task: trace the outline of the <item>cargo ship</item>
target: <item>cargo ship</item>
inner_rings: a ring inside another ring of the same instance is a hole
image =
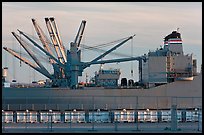
[[[88,115],[90,111],[105,110],[103,115],[107,115],[106,111],[110,113],[117,113],[117,109],[121,113],[130,110],[138,111],[139,110],[153,110],[170,110],[175,103],[179,109],[193,109],[202,107],[202,69],[200,73],[197,72],[197,61],[194,59],[192,54],[184,54],[181,35],[178,31],[174,31],[165,37],[163,47],[154,51],[150,51],[142,56],[120,59],[98,61],[103,57],[123,44],[134,37],[134,35],[127,38],[117,45],[100,56],[89,62],[81,62],[80,58],[81,54],[79,48],[80,42],[86,22],[83,20],[80,26],[75,42],[70,44],[71,49],[67,51],[67,56],[64,52],[58,55],[59,60],[52,56],[47,47],[47,50],[40,47],[24,33],[20,31],[25,37],[48,55],[49,59],[55,70],[53,75],[49,74],[47,71],[36,59],[31,52],[27,51],[36,62],[39,67],[33,65],[24,59],[20,58],[15,52],[8,48],[4,47],[4,49],[33,68],[47,77],[51,79],[50,83],[46,82],[42,87],[17,87],[10,85],[6,81],[6,74],[7,68],[2,68],[2,110],[15,114],[15,120],[16,122],[19,111],[25,114],[26,110],[38,112],[42,118],[40,120],[47,121],[44,117],[43,112],[49,113],[49,110],[59,112],[63,119],[63,121],[69,121],[64,115],[71,111],[71,112],[75,113],[80,110],[85,112],[84,117]],[[78,76],[81,76],[84,69],[92,64],[103,64],[107,63],[131,61],[135,60],[139,61],[139,81],[134,82],[121,79],[121,84],[118,83],[120,74],[119,69],[107,70],[100,70],[95,75],[93,85],[84,85],[79,88],[78,80]],[[54,18],[46,18],[46,22],[49,30],[55,32],[55,38],[52,34],[53,43],[58,41],[58,51],[63,51],[63,47],[60,47],[60,39],[56,28],[50,27],[55,24]],[[42,32],[34,19],[32,19],[38,34]],[[24,42],[20,40],[18,35],[12,33],[24,48],[26,48]],[[103,121],[113,121],[114,117],[113,116]],[[42,33],[41,38],[42,44],[45,39],[42,39],[43,35]],[[82,121],[87,121],[85,117]],[[128,120],[131,121],[132,117]]]
[[[198,74],[197,69],[196,60],[192,58],[192,55],[184,55],[183,52],[181,39],[180,34],[174,31],[164,39],[164,47],[154,52],[149,52],[146,56],[147,59],[146,62],[141,61],[139,69],[140,77],[139,81],[135,83],[131,86],[121,81],[121,85],[117,84],[121,72],[117,69],[107,70],[100,69],[95,76],[96,83],[89,87],[84,86],[80,89],[73,89],[60,87],[58,88],[34,87],[26,87],[22,88],[14,87],[2,87],[2,93],[3,109],[18,110],[20,106],[12,108],[12,106],[8,106],[8,104],[24,104],[28,103],[33,104],[43,104],[46,106],[49,102],[57,104],[69,103],[70,104],[86,103],[91,100],[92,96],[97,98],[94,98],[94,103],[104,108],[105,104],[113,104],[113,98],[108,98],[109,97],[121,97],[117,104],[126,104],[125,108],[129,108],[130,104],[135,105],[135,99],[129,100],[128,102],[127,98],[131,97],[146,96],[146,97],[150,96],[154,97],[158,96],[162,96],[167,97],[159,104],[165,108],[171,101],[168,97],[202,97],[202,71]],[[147,100],[141,102],[147,107],[156,108],[156,106],[152,104]],[[5,80],[7,67],[2,71],[3,73],[2,80]],[[190,100],[184,103],[187,107],[191,102]],[[72,97],[76,97],[76,100],[68,100]],[[96,97],[102,97],[107,98],[105,101],[101,98]],[[66,109],[64,108],[56,108],[56,106],[52,109]],[[84,108],[88,108],[92,105],[88,105]],[[59,98],[63,99],[65,100],[56,100]],[[198,104],[202,104],[200,100]],[[126,101],[126,99],[127,103],[121,103]],[[36,100],[32,100],[33,97]]]

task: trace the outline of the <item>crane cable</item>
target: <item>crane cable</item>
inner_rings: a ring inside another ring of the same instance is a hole
[[[103,52],[103,53],[107,51],[107,50],[102,49],[98,48],[91,47],[90,49],[90,46],[85,45],[83,44],[84,49],[86,49],[92,51],[98,51]],[[109,54],[113,55],[125,57],[132,57],[129,55],[116,52],[112,52]]]
[[[100,48],[105,47],[112,45],[114,45],[115,42],[119,42],[120,41],[129,38],[127,37],[123,38],[117,40],[102,44],[98,45],[90,46],[83,44],[81,44],[82,46],[83,51],[88,50],[93,50],[97,51],[106,52],[107,50],[100,49]],[[133,57],[133,53],[130,55],[132,56],[128,55],[119,53],[113,52],[110,53],[118,56],[129,57]]]
[[[131,57],[133,57],[133,37],[131,40]],[[131,61],[131,75],[133,78],[133,61]]]
[[[54,45],[47,37],[46,35],[47,42],[46,40],[45,43],[48,43],[51,51],[52,52],[54,57],[57,57],[56,51],[55,50]],[[22,32],[31,38],[35,41],[40,41],[41,43],[41,41],[38,37],[34,36],[33,32],[32,34],[31,34],[24,32]],[[65,47],[65,49],[66,49],[66,48]]]
[[[20,68],[22,66],[21,61],[21,43],[20,46]],[[21,39],[21,32],[20,34],[20,41]]]
[[[35,82],[36,80],[36,70],[33,70],[33,81],[31,82]],[[31,32],[32,37],[34,37],[34,32],[32,28],[31,30],[32,34]],[[34,50],[37,49],[33,46],[31,46],[32,48],[30,49]],[[40,51],[39,50],[39,52],[40,52]]]
[[[83,45],[80,47],[84,50],[81,51],[90,50],[97,50],[97,49],[101,51],[103,51],[98,48],[101,48],[109,46],[114,45],[115,42],[118,42],[125,39],[129,38],[130,37],[126,37],[116,40],[106,43],[89,46],[84,44],[80,44]],[[24,32],[26,34],[36,40],[40,41],[40,39],[28,33]],[[48,44],[52,45],[55,45],[50,42],[50,41],[46,43],[48,43]],[[52,48],[53,46],[51,48],[52,52],[54,52],[52,49],[53,49],[55,48]],[[83,38],[84,40],[85,42],[85,38]],[[125,56],[122,54],[121,54],[121,55]],[[85,32],[84,35],[85,37]]]
[[[45,55],[42,51],[39,51],[39,49],[35,47],[30,43],[26,42],[27,47],[31,50],[32,50],[32,53],[33,51],[36,55],[36,57],[42,60],[44,60],[44,62],[49,63],[49,61],[47,61],[48,57],[49,56]],[[27,55],[27,54],[22,52],[21,49],[21,44],[20,47],[20,51],[17,51],[13,50],[20,55],[20,59],[22,56],[25,56],[29,58],[31,58],[29,56],[31,55]],[[34,36],[35,38],[34,33],[32,29],[32,34],[33,35],[27,34],[31,36],[30,37],[34,38]],[[21,32],[20,34],[20,41],[22,39],[21,35],[23,34]],[[21,65],[21,59],[20,61],[20,67]],[[38,40],[40,39],[36,38],[34,39],[38,39]]]
[[[123,40],[128,38],[130,37],[127,37],[123,38],[116,40],[106,43],[95,45],[91,46],[87,46],[85,49],[98,48],[100,48],[112,45],[116,42],[122,41]]]
[[[17,78],[16,77],[15,65],[15,61],[14,56],[12,60],[13,64],[13,79]],[[14,38],[12,36],[12,49],[14,49]]]

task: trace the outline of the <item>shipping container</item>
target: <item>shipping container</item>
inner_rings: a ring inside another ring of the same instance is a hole
[[[94,122],[92,121],[99,123],[103,123],[101,122],[105,123],[110,122],[110,118],[109,111],[100,109],[96,109],[98,110],[90,111],[89,114],[89,122]]]
[[[7,123],[12,123],[13,121],[13,112],[11,111],[2,111],[2,122]]]
[[[144,118],[145,113],[146,112],[141,110],[139,111],[138,112],[138,121],[140,122],[144,122],[145,120],[144,121],[145,116]]]
[[[44,123],[48,122],[49,118],[49,112],[47,111],[44,111],[40,112],[40,122]]]
[[[23,123],[28,122],[29,118],[29,115],[25,112],[27,111],[18,111],[16,112],[17,114],[17,123]]]
[[[54,111],[50,113],[51,112],[49,112],[51,116],[50,117],[52,116],[52,122],[56,123],[60,123],[61,121],[61,112],[59,111]]]
[[[28,117],[29,116],[28,122],[33,123],[39,122],[37,120],[37,115],[38,115],[37,111],[29,111]]]
[[[75,110],[71,110],[65,111],[65,122],[80,123],[84,123],[85,121],[85,111],[79,110],[73,109]]]
[[[161,111],[162,115],[162,122],[171,122],[171,111],[169,110],[163,110]]]
[[[157,110],[153,110],[151,111],[150,112],[150,116],[151,122],[158,122],[158,115]]]

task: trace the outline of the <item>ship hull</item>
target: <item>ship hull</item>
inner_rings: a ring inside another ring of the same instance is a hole
[[[77,108],[82,109],[105,108],[111,108],[109,109],[118,108],[133,108],[137,107],[142,108],[170,108],[175,101],[178,106],[184,106],[188,107],[197,106],[202,106],[202,74],[196,76],[193,81],[178,81],[164,85],[148,89],[106,89],[98,87],[70,90],[72,89],[60,88],[2,88],[2,101],[3,109],[8,110],[18,110],[31,109],[37,110],[52,109],[63,110]]]

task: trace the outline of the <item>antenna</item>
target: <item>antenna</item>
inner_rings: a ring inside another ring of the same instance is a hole
[[[177,28],[177,32],[179,32],[179,28]]]

